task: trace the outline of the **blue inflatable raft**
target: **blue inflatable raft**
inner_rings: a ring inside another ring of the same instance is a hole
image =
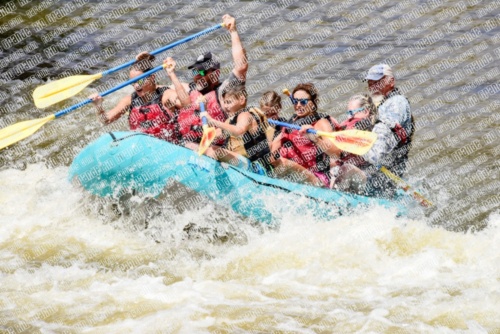
[[[270,224],[283,215],[295,212],[307,216],[319,216],[330,219],[373,205],[381,205],[385,207],[396,207],[400,214],[405,212],[404,208],[392,201],[355,195],[332,190],[303,185],[255,174],[246,170],[216,161],[205,156],[200,156],[195,152],[137,132],[114,132],[105,134],[82,150],[74,160],[70,168],[69,175],[70,181],[77,177],[80,184],[89,192],[100,197],[118,197],[131,191],[147,196],[158,197],[170,184],[179,184],[220,205],[225,206],[246,217]],[[187,207],[201,200],[193,197],[183,204]]]

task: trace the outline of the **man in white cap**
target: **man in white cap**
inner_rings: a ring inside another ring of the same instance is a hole
[[[394,183],[380,171],[381,166],[385,167],[401,177],[405,171],[411,139],[413,132],[413,121],[408,100],[395,87],[395,79],[391,68],[386,64],[379,64],[370,68],[365,78],[368,83],[368,88],[373,99],[378,108],[378,119],[372,131],[378,134],[375,144],[363,157],[371,166],[362,170],[354,166],[350,166],[348,170],[344,169],[340,170],[332,169],[333,176],[343,178],[347,181],[356,181],[360,186],[363,193],[368,195],[388,197],[393,197],[396,188]]]
[[[366,191],[369,194],[393,196],[395,185],[384,175],[377,170],[383,165],[397,175],[402,176],[406,170],[406,164],[412,135],[414,130],[413,123],[413,118],[411,114],[409,101],[399,91],[395,86],[395,79],[391,68],[386,64],[379,64],[370,68],[365,78],[368,82],[368,88],[378,108],[379,119],[372,131],[378,134],[376,142],[370,150],[362,157],[368,162],[372,164],[372,168],[364,172],[368,177],[368,181]]]

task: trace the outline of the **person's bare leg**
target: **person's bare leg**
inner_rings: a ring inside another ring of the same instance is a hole
[[[205,151],[204,155],[205,155],[215,160],[219,160],[217,158],[217,153],[216,153],[220,148],[219,146],[213,145],[212,145]],[[187,142],[184,144],[184,148],[185,147],[192,150],[196,152],[198,152],[199,148],[199,144],[191,142]]]
[[[295,182],[321,187],[323,186],[323,183],[311,172],[293,161],[283,158],[279,158],[272,162],[274,172],[277,178],[283,179],[289,181]]]
[[[237,167],[242,168],[248,168],[249,164],[249,160],[241,155],[235,152],[230,151],[226,149],[220,148],[219,148],[215,151],[216,159],[222,162],[225,162]]]
[[[208,149],[204,152],[204,156],[205,155],[215,160],[218,160],[218,154],[217,152],[222,149],[219,146],[215,145],[211,145],[211,146],[207,148]]]
[[[273,161],[272,163],[276,177],[289,181],[320,187],[324,186],[322,182],[310,171],[296,163],[290,160],[282,158],[280,158]],[[241,155],[231,151],[213,145],[208,148],[204,154],[215,160],[228,163],[240,168],[245,168],[249,165],[242,166],[242,162]],[[195,151],[198,151],[199,144],[188,142],[184,146]],[[245,159],[246,164],[249,161]]]
[[[199,147],[199,144],[192,142],[186,142],[184,143],[184,147],[185,147],[194,151],[198,151]]]

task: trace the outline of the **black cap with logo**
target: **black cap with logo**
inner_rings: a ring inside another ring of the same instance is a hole
[[[188,69],[207,70],[212,69],[217,70],[215,69],[220,69],[220,63],[214,59],[214,58],[211,53],[212,52],[208,52],[204,54],[199,56],[194,64],[188,66]]]

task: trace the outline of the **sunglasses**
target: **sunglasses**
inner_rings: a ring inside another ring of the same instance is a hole
[[[300,101],[300,103],[302,106],[306,106],[309,101],[311,101],[311,99],[298,99],[292,98],[292,101],[293,105],[297,105]]]
[[[207,71],[205,70],[193,70],[193,76],[199,75],[203,77],[206,75],[207,75]]]
[[[348,110],[347,113],[352,116],[357,113],[365,110],[365,107],[361,107],[353,110]]]
[[[136,84],[140,87],[141,87],[146,83],[149,78],[148,76],[148,78],[144,78],[139,80],[134,83],[131,84],[131,86],[135,86]]]

